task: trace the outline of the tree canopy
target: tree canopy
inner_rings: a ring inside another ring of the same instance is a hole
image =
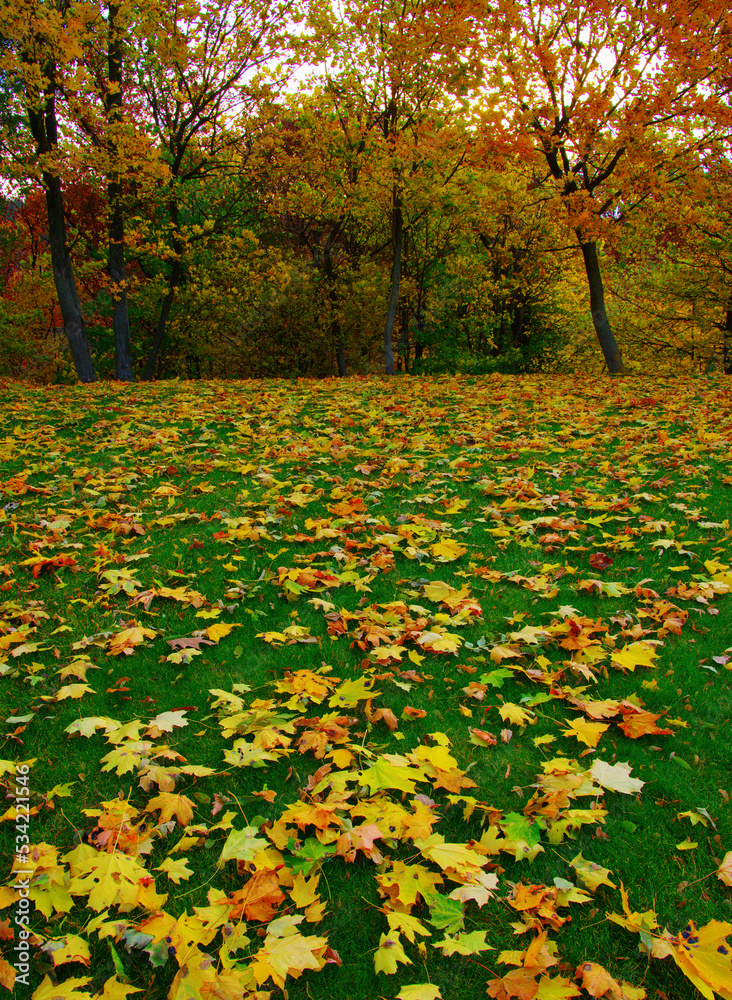
[[[259,0],[243,8],[226,0],[101,4],[63,0],[2,0],[0,61],[3,171],[6,199],[3,227],[4,281],[0,303],[0,364],[4,373],[47,380],[215,375],[338,374],[384,370],[568,370],[642,371],[661,354],[668,369],[732,367],[731,289],[725,216],[730,180],[730,16],[711,0],[689,6],[585,0],[570,7],[559,0],[503,0],[460,4],[427,0],[376,0],[369,4]],[[27,220],[39,197],[46,203],[42,239],[31,248]],[[94,227],[80,222],[79,200],[97,204]]]

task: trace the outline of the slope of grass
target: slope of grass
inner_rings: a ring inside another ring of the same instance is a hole
[[[0,947],[11,965],[18,932],[17,870],[32,870],[29,994],[125,996],[129,985],[150,998],[277,996],[327,998],[506,996],[696,997],[696,987],[683,975],[684,927],[731,920],[732,892],[720,866],[732,845],[729,724],[732,671],[731,392],[716,379],[605,382],[495,377],[473,379],[173,384],[50,389],[3,384],[0,567],[0,673],[7,807],[0,830],[6,860]],[[48,845],[15,862],[17,778],[28,772],[31,845]],[[405,863],[439,880],[417,895],[385,887]],[[595,760],[631,768],[627,791],[604,787],[590,774]],[[656,911],[651,935],[606,919],[623,911],[621,882],[633,912]],[[732,967],[720,963],[696,981],[732,992]],[[579,855],[609,871],[598,884],[577,869]],[[615,983],[584,975],[585,963],[603,965]],[[435,850],[441,840],[461,847],[451,862]],[[284,964],[266,966],[284,933]]]

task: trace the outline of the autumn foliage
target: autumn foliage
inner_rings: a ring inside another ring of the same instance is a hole
[[[318,376],[400,371],[435,372],[694,372],[732,369],[732,320],[729,257],[729,27],[714,3],[653,5],[585,0],[569,10],[558,1],[458,5],[418,0],[332,5],[324,0],[258,0],[241,9],[227,0],[173,7],[155,0],[136,6],[5,1],[0,55],[3,174],[6,186],[0,355],[5,374],[50,382],[97,378]],[[27,216],[38,215],[38,252],[28,255]]]
[[[730,691],[730,400],[721,380],[618,382],[611,397],[593,381],[495,377],[485,379],[220,382],[43,389],[5,383],[0,569],[0,676],[5,730],[0,775],[7,797],[0,824],[7,860],[0,882],[0,985],[36,999],[147,995],[155,1000],[347,996],[539,998],[732,997],[727,908],[732,881],[726,712]],[[17,945],[30,955],[28,970],[17,964]]]

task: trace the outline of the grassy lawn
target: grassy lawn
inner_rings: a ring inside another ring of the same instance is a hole
[[[21,997],[229,998],[468,1000],[480,996],[528,1000],[732,997],[732,960],[724,939],[732,930],[732,712],[732,392],[722,378],[593,380],[494,377],[483,379],[365,379],[35,388],[11,383],[1,386],[0,555],[0,776],[6,795],[0,830],[0,983]]]

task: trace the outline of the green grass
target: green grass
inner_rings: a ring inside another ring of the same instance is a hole
[[[486,931],[487,952],[445,958],[433,944],[445,937],[424,901],[412,910],[428,932],[423,950],[401,938],[411,964],[388,976],[374,971],[374,953],[388,927],[376,879],[400,859],[439,871],[411,841],[377,840],[383,859],[328,857],[316,866],[326,913],[321,923],[300,923],[302,934],[325,936],[342,961],[285,983],[289,998],[393,998],[408,983],[434,983],[449,1000],[483,996],[488,982],[512,969],[498,960],[502,950],[525,950],[534,934],[515,935],[509,898],[516,884],[554,886],[555,877],[581,884],[569,862],[578,854],[611,870],[611,881],[628,889],[632,911],[655,909],[660,927],[676,934],[689,922],[732,921],[732,890],[716,877],[717,865],[732,846],[730,745],[732,606],[724,581],[732,561],[732,394],[721,379],[581,381],[494,377],[473,379],[171,384],[51,389],[5,384],[0,443],[4,516],[0,523],[0,640],[26,624],[32,647],[13,657],[14,641],[0,655],[0,698],[5,723],[4,759],[31,761],[32,842],[53,844],[63,856],[81,839],[97,844],[93,811],[118,796],[142,812],[158,788],[140,788],[138,766],[122,774],[102,770],[101,758],[113,748],[102,735],[66,737],[74,720],[98,715],[125,722],[185,708],[188,725],[149,741],[214,772],[207,776],[180,775],[174,790],[194,802],[193,824],[214,825],[230,810],[237,829],[274,823],[289,804],[308,801],[307,780],[326,760],[295,751],[258,767],[228,766],[212,689],[239,691],[247,706],[258,699],[282,715],[289,696],[274,687],[290,672],[308,669],[339,680],[374,679],[373,709],[390,708],[400,721],[397,730],[367,719],[365,699],[344,707],[355,768],[368,766],[381,754],[405,754],[445,733],[460,770],[478,786],[462,792],[482,802],[468,819],[443,789],[420,783],[439,819],[434,828],[448,842],[480,841],[489,817],[501,828],[529,805],[543,764],[564,755],[588,770],[594,759],[628,762],[645,785],[639,796],[611,792],[562,804],[561,809],[604,805],[607,815],[552,842],[545,830],[533,862],[502,852],[486,859],[499,884],[487,905],[465,904],[464,931]],[[619,889],[604,885],[587,902],[558,911],[572,920],[547,930],[560,960],[547,974],[571,977],[579,964],[590,960],[655,997],[685,1000],[699,995],[670,958],[647,961],[635,935],[604,918],[622,911]],[[76,894],[73,910],[33,914],[34,945],[76,934],[89,943],[90,965],[70,961],[53,969],[51,953],[35,948],[30,982],[88,976],[92,993],[115,974],[115,952],[125,978],[151,1000],[168,995],[178,965],[174,955],[161,965],[122,935],[147,919],[144,910],[110,910],[105,933],[88,929],[95,912]],[[469,623],[444,626],[463,641],[456,654],[423,652],[424,661],[377,662],[345,635],[331,636],[318,597],[354,615],[396,600],[426,609],[425,631],[443,623],[447,609],[424,595],[424,585],[435,580],[468,589],[483,613]],[[233,894],[247,881],[233,860],[217,867],[227,830],[210,830],[185,852],[169,854],[183,833],[179,826],[155,832],[150,853],[139,857],[173,918],[204,905],[209,890]],[[570,696],[639,701],[673,734],[628,738],[611,718],[595,750],[563,735],[567,721],[583,718]],[[509,637],[526,626],[561,626],[568,605],[578,623],[593,621],[609,637],[590,675],[558,633],[535,644]],[[277,567],[354,573],[357,583],[286,599]],[[170,643],[218,622],[237,626],[186,664],[169,662]],[[90,657],[87,694],[57,701],[62,669],[81,651]],[[657,641],[655,663],[629,672],[612,665],[612,650],[643,639]],[[133,623],[156,632],[130,655],[109,655],[108,638]],[[206,596],[201,607],[153,596],[147,610],[134,597],[160,587],[187,588]],[[256,637],[294,624],[310,630],[313,642],[282,645]],[[671,602],[685,619],[678,635],[649,614],[654,600]],[[250,944],[237,955],[239,976],[262,945],[267,922],[249,920]],[[155,867],[184,855],[194,875],[177,886]],[[462,690],[500,666],[512,671],[477,700]],[[498,716],[503,702],[529,706],[534,716],[523,728]],[[443,564],[430,550],[442,538],[465,545],[465,554]],[[609,597],[576,587],[581,579],[620,583],[626,591]],[[129,593],[102,591],[108,570],[130,571]],[[0,826],[8,885],[15,830],[10,815]],[[26,559],[73,556],[76,567],[47,565],[35,579]],[[292,720],[332,712],[325,702],[290,711]],[[469,726],[495,734],[493,748],[471,743]],[[712,817],[707,827],[676,816],[701,807]],[[179,978],[173,997],[206,996]],[[493,663],[490,652],[512,644],[519,655]],[[303,865],[298,849],[283,849],[285,869]],[[597,552],[615,560],[602,571],[589,563]],[[300,829],[299,840],[314,847],[316,829]],[[700,591],[716,576],[718,593],[708,600]],[[222,931],[202,949],[217,957]],[[427,712],[423,719],[401,716],[407,705]],[[353,797],[338,821],[355,821]],[[296,912],[288,896],[275,916]],[[354,514],[336,505],[360,498]],[[689,851],[676,848],[689,837],[699,845]],[[522,586],[511,575],[542,580]],[[275,790],[273,803],[255,793]]]

